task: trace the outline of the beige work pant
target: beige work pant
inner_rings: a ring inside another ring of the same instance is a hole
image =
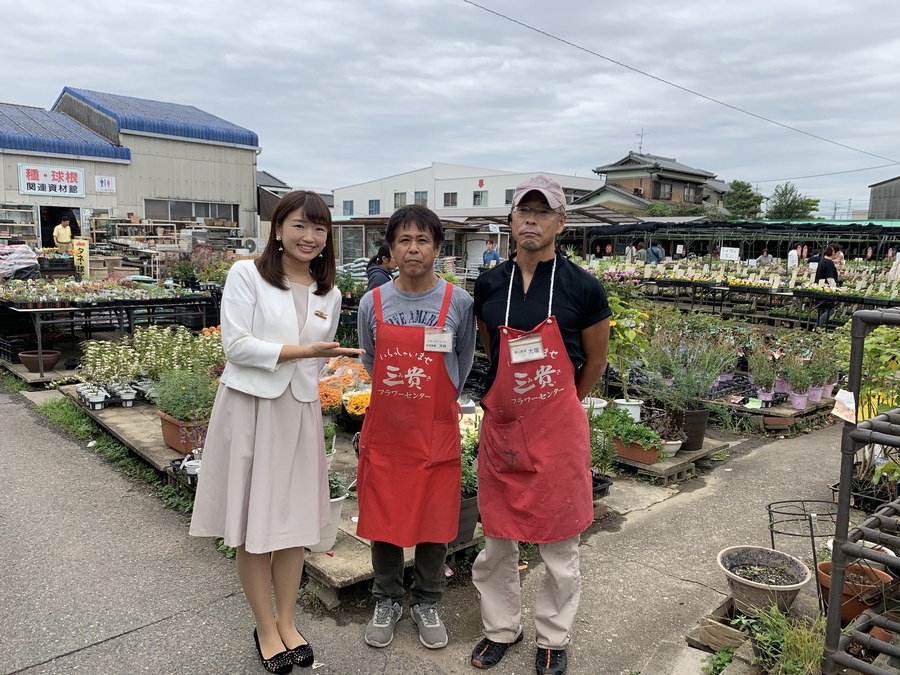
[[[534,615],[536,643],[539,648],[564,649],[569,644],[581,594],[579,535],[570,539],[555,543],[538,545],[544,568],[535,600]],[[480,595],[480,605],[485,637],[496,642],[511,643],[521,631],[521,591],[518,567],[518,541],[485,537],[485,548],[477,556],[472,569],[473,582]]]

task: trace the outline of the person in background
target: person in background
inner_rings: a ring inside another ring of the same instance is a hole
[[[636,258],[637,249],[635,243],[633,242],[626,246],[624,253],[624,258],[626,263],[631,263],[635,262]]]
[[[659,245],[656,240],[652,241],[648,250],[646,259],[647,263],[662,263],[665,256],[663,249]]]
[[[823,255],[816,269],[815,282],[818,286],[820,281],[824,281],[824,285],[835,290],[840,284],[839,275],[835,261],[838,253],[834,245],[828,245],[825,249]],[[819,306],[819,313],[817,321],[817,327],[827,327],[836,303],[829,301],[824,301]]]
[[[475,285],[475,313],[480,334],[490,360],[480,440],[478,469],[479,505],[486,543],[472,567],[472,580],[479,593],[484,637],[473,649],[471,663],[482,670],[497,665],[509,648],[523,639],[518,541],[537,543],[544,566],[533,612],[536,642],[535,666],[537,675],[562,675],[567,669],[566,649],[570,642],[581,593],[579,536],[593,521],[589,430],[582,402],[606,369],[611,310],[599,281],[560,253],[556,240],[565,227],[565,196],[558,182],[540,174],[515,187],[510,230],[517,245],[518,257],[480,276]],[[585,665],[584,672],[597,670]]]
[[[802,249],[802,245],[796,242],[789,251],[787,257],[787,270],[798,267],[800,258],[800,253]]]
[[[376,288],[361,299],[358,316],[358,329],[363,363],[372,378],[372,393],[359,441],[357,535],[370,540],[374,577],[372,592],[376,599],[374,614],[365,629],[364,642],[379,649],[391,644],[404,599],[404,547],[415,547],[409,611],[418,628],[420,643],[432,650],[448,645],[448,635],[437,606],[443,595],[443,570],[449,543],[457,536],[461,496],[461,460],[457,402],[474,360],[475,328],[471,296],[464,290],[435,275],[433,266],[444,238],[439,216],[422,205],[407,205],[392,213],[384,234],[399,272],[394,282]]]
[[[760,256],[756,258],[757,265],[763,266],[771,264],[773,260],[773,256],[769,254],[768,248],[764,248]]]
[[[0,280],[25,280],[41,278],[40,269],[36,254],[24,241],[11,239],[7,245],[0,245]]]
[[[494,267],[500,263],[500,257],[498,252],[496,251],[494,242],[492,239],[488,238],[485,243],[485,250],[483,253],[483,266],[487,268]]]
[[[366,291],[370,291],[375,288],[389,282],[393,279],[392,272],[396,267],[391,256],[390,247],[386,241],[381,244],[377,253],[369,260],[366,271],[368,282]]]
[[[635,260],[641,262],[646,262],[647,258],[647,251],[643,242],[638,242],[636,246]]]
[[[845,255],[842,246],[836,243],[833,245],[835,249],[836,253],[834,261],[838,267],[843,267],[845,260]]]
[[[72,248],[72,231],[70,225],[71,220],[69,215],[63,215],[59,224],[54,229],[52,234],[54,243],[60,253],[66,254],[71,252]]]
[[[273,225],[265,251],[258,259],[237,261],[228,272],[221,304],[222,343],[227,360],[210,420],[189,534],[204,537],[223,537],[226,546],[237,547],[237,569],[243,589],[255,618],[254,641],[265,670],[284,675],[294,666],[312,666],[314,651],[295,626],[295,608],[304,560],[304,546],[318,544],[322,526],[329,521],[330,505],[321,411],[318,393],[318,374],[326,357],[358,355],[362,350],[341,347],[333,339],[339,322],[341,297],[334,284],[336,273],[330,210],[321,197],[313,192],[296,191],[283,195],[271,218]]]

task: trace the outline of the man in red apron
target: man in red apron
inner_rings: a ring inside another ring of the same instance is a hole
[[[581,401],[599,380],[606,366],[610,310],[600,282],[556,251],[556,239],[565,226],[565,195],[557,182],[541,174],[520,184],[514,192],[510,231],[517,247],[516,257],[479,276],[475,289],[475,310],[480,334],[491,360],[479,448],[479,505],[486,541],[472,568],[473,581],[479,592],[485,638],[473,650],[472,665],[487,669],[498,663],[509,647],[523,639],[518,561],[518,541],[537,543],[545,567],[535,602],[536,674],[562,675],[567,669],[566,651],[580,598],[579,535],[593,522],[588,423]]]
[[[471,368],[474,356],[475,330],[471,297],[463,290],[434,275],[433,265],[444,238],[439,217],[423,206],[413,205],[398,209],[389,220],[385,236],[399,271],[398,278],[367,293],[360,303],[358,322],[362,360],[372,377],[372,394],[359,442],[358,484],[359,516],[356,534],[370,540],[374,573],[373,592],[377,602],[373,618],[366,627],[365,641],[373,647],[386,647],[393,639],[394,627],[402,612],[404,565],[403,547],[415,546],[414,580],[410,590],[410,608],[423,645],[437,649],[448,644],[447,631],[436,609],[443,592],[443,568],[449,542],[456,538],[459,524],[461,470],[458,396]]]

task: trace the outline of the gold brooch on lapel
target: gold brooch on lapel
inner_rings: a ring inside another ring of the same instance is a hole
[[[327,319],[328,317],[327,313],[321,310],[315,310],[314,315],[322,319]]]

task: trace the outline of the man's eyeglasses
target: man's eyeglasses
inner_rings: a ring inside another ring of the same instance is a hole
[[[543,219],[548,218],[554,215],[559,215],[558,211],[552,209],[542,208],[534,208],[523,206],[517,206],[513,208],[513,212],[524,217],[534,217],[538,219]]]

